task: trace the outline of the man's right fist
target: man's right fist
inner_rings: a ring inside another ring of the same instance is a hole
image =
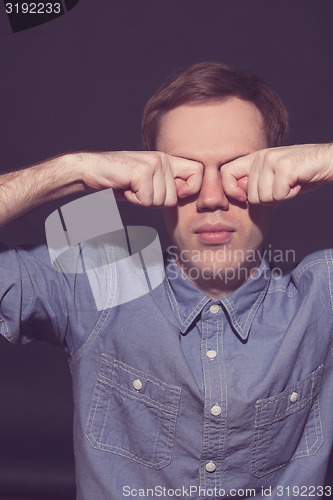
[[[166,206],[175,206],[178,199],[197,194],[201,188],[203,167],[201,163],[157,152],[124,152],[82,153],[74,153],[75,166],[81,170],[81,178],[87,189],[99,190],[113,187],[117,199],[124,198],[137,205],[157,207]]]

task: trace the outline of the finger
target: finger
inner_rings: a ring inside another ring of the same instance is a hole
[[[135,178],[131,179],[131,184],[129,188],[124,189],[124,193],[126,198],[132,203],[139,204],[145,206],[150,206],[153,204],[154,196],[154,192],[153,177],[148,170],[145,172],[141,171],[139,178]]]
[[[177,193],[179,198],[183,198],[197,194],[200,190],[202,183],[202,169],[198,170],[200,171],[194,173],[187,177],[186,181],[181,179],[175,179],[176,184],[177,188]]]
[[[222,175],[221,177],[223,189],[225,193],[228,198],[232,198],[241,202],[247,201],[247,181],[245,190],[242,186],[243,183],[238,181],[232,174],[227,173]]]
[[[298,181],[298,177],[296,172],[291,171],[280,168],[275,170],[275,176],[273,185],[272,190],[273,200],[279,201],[292,198],[298,194],[301,188],[301,185]]]
[[[203,166],[200,162],[193,161],[178,157],[174,157],[170,156],[170,165],[172,173],[176,183],[178,196],[182,198],[198,193],[201,187],[202,182]]]
[[[153,188],[153,193],[152,206],[160,206],[164,205],[165,200],[166,196],[166,189],[165,174],[163,166],[157,166],[154,171],[152,180]]]
[[[302,189],[302,185],[298,184],[290,189],[290,192],[287,198],[288,199],[295,197],[298,193],[299,194]]]
[[[251,172],[249,174],[247,195],[249,203],[254,204],[258,204],[260,203],[258,187],[260,171],[260,166],[258,163],[254,163],[251,168]]]
[[[253,160],[252,155],[249,155],[230,162],[223,165],[221,169],[221,176],[223,188],[227,196],[235,199],[239,201],[246,201],[247,197],[244,188],[246,182],[246,189],[248,189],[247,182],[243,179],[247,179],[252,166]]]
[[[165,179],[166,193],[164,202],[164,206],[174,206],[176,205],[178,200],[177,193],[177,188],[174,177],[173,176],[171,171],[170,164],[169,163],[168,167],[165,172]]]
[[[275,201],[273,194],[273,186],[275,178],[275,174],[273,170],[269,168],[263,168],[259,173],[257,190],[258,194],[259,203],[271,203]]]
[[[143,206],[144,204],[130,188],[123,190],[123,195],[126,200],[134,204]]]
[[[302,187],[300,184],[295,184],[297,185],[292,186],[281,177],[283,176],[276,176],[272,190],[273,194],[273,199],[276,201],[281,201],[293,198],[299,193]]]

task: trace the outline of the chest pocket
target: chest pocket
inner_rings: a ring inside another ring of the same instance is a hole
[[[94,448],[103,451],[117,454],[151,468],[160,469],[170,463],[174,439],[176,419],[179,408],[181,389],[176,386],[166,384],[155,378],[103,354],[101,357],[100,368],[86,427],[86,437]]]
[[[251,473],[260,478],[284,466],[292,460],[303,457],[314,455],[323,442],[323,435],[321,421],[319,401],[319,394],[320,384],[323,372],[323,366],[320,366],[309,376],[278,395],[257,401],[256,406],[255,428],[252,451]]]

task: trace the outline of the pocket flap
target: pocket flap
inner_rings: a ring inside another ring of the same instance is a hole
[[[141,371],[133,368],[121,362],[103,354],[101,358],[99,377],[102,381],[109,383],[111,387],[116,387],[121,391],[135,397],[146,400],[146,404],[151,404],[156,407],[163,407],[163,410],[175,413],[178,411],[180,392],[179,387],[167,384],[150,375],[148,375]]]
[[[288,416],[300,410],[310,402],[313,401],[319,392],[321,379],[323,374],[324,365],[321,365],[306,378],[288,388],[277,396],[273,396],[266,399],[258,400],[256,404],[257,416],[255,423],[256,427],[273,423],[277,421],[285,419]]]

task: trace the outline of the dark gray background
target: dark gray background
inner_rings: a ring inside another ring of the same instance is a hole
[[[277,1],[257,0],[132,0],[81,0],[73,10],[56,20],[33,29],[13,34],[1,3],[0,8],[1,170],[13,170],[63,152],[79,150],[107,150],[140,149],[140,121],[144,104],[159,84],[174,70],[204,60],[220,61],[255,72],[275,86],[289,109],[291,121],[290,143],[332,142],[333,130],[332,122],[333,110],[332,87],[333,65],[333,6],[331,0],[281,0]],[[71,385],[66,360],[61,351],[43,343],[22,348],[0,342],[0,494],[11,492],[32,493],[36,499],[39,490],[45,496],[48,489],[64,498],[73,491],[73,463],[71,447],[71,428],[72,408]],[[296,250],[298,260],[310,252],[333,244],[332,221],[332,188],[329,186],[285,204],[274,212],[269,242],[277,248]],[[0,235],[6,242],[29,242],[44,241],[44,218],[56,207],[53,203],[31,213],[6,228]],[[121,204],[123,223],[152,225],[158,229],[164,246],[169,243],[162,229],[160,211],[134,208]]]

